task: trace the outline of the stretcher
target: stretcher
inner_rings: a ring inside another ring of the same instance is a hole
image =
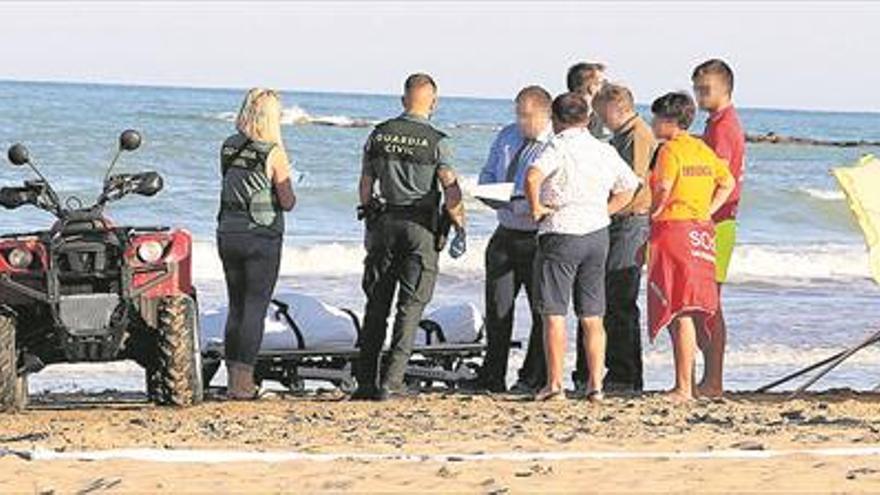
[[[271,380],[296,393],[305,392],[308,381],[329,384],[345,392],[350,392],[356,387],[355,370],[359,353],[357,345],[361,330],[361,315],[353,311],[328,305],[312,297],[300,294],[289,294],[272,300],[265,322],[266,330],[255,368],[255,377],[258,383]],[[475,379],[486,350],[483,317],[472,303],[441,307],[428,313],[419,325],[412,356],[405,371],[405,380],[409,386],[424,389],[440,385],[453,390],[463,382]],[[219,311],[202,317],[202,346],[204,381],[208,385],[223,361],[223,330],[226,319],[225,312]],[[520,344],[516,342],[512,346],[519,349]],[[383,357],[387,355],[387,341]]]

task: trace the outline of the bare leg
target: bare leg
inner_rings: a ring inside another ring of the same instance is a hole
[[[583,329],[584,338],[582,344],[584,347],[587,359],[588,379],[588,391],[601,391],[605,372],[606,334],[602,317],[587,317],[581,318],[580,322]]]
[[[708,352],[709,345],[711,344],[711,340],[708,337],[706,332],[702,331],[698,331],[696,336],[697,338],[697,345],[698,349],[704,353]],[[698,330],[700,326],[700,322],[696,322]],[[708,320],[704,320],[705,323],[708,323]]]
[[[563,371],[566,340],[565,335],[565,317],[561,315],[546,315],[543,317],[544,323],[544,329],[545,351],[547,371],[547,383],[544,389],[539,392],[536,398],[541,398],[563,391]]]
[[[699,395],[710,397],[721,397],[723,393],[723,366],[727,334],[725,321],[721,304],[721,287],[719,283],[719,304],[717,313],[712,319],[706,319],[706,324],[713,324],[712,337],[706,346],[702,348],[705,364],[703,377],[698,388]]]
[[[696,335],[696,330],[693,318],[689,315],[676,318],[670,327],[671,332],[675,365],[675,387],[667,394],[670,399],[679,402],[684,402],[692,400],[694,386],[693,379],[695,359]]]

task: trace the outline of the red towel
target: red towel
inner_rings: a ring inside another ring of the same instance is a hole
[[[683,312],[702,312],[709,316],[714,315],[718,306],[718,296],[715,278],[715,235],[713,222],[677,220],[653,222],[651,226],[648,267],[648,327],[651,340],[678,315]]]

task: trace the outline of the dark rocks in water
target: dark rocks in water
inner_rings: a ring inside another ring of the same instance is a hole
[[[314,125],[331,127],[352,128],[363,128],[375,126],[375,122],[369,120],[353,118],[351,119],[347,118],[317,117],[312,119],[307,120],[306,123]]]
[[[746,134],[746,141],[752,143],[779,144],[789,144],[819,146],[842,147],[880,146],[880,141],[862,140],[824,140],[809,138],[780,135],[772,131],[764,134]]]

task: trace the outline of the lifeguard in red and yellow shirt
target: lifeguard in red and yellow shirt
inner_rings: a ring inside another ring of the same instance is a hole
[[[722,160],[700,139],[690,136],[687,132],[695,115],[695,104],[687,93],[669,93],[655,100],[651,108],[654,115],[653,130],[657,138],[665,141],[658,153],[651,181],[653,196],[648,271],[648,319],[650,336],[653,340],[661,329],[668,326],[672,337],[675,362],[675,387],[669,394],[673,400],[691,400],[694,395],[693,370],[698,328],[710,339],[705,321],[717,311],[718,301],[715,276],[715,229],[712,215],[719,210],[734,189],[735,183],[726,162]]]

